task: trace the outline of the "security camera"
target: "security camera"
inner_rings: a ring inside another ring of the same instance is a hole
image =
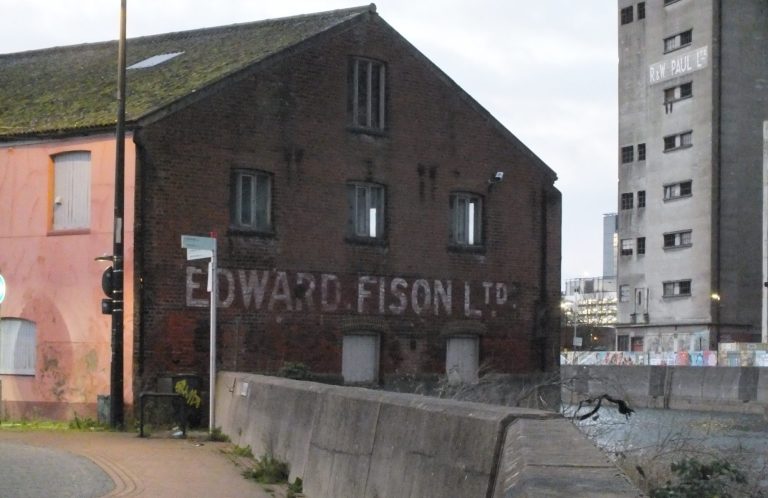
[[[497,172],[496,172],[494,177],[495,181],[500,181],[503,179],[504,173],[505,172],[499,171]]]

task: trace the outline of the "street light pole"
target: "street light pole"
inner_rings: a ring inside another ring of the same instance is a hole
[[[124,183],[125,149],[125,105],[126,85],[125,78],[126,56],[125,48],[126,32],[126,0],[121,0],[120,25],[120,36],[118,46],[118,105],[116,131],[116,154],[114,206],[113,269],[112,312],[112,352],[110,370],[110,425],[113,429],[122,428],[124,419],[123,414],[123,388],[124,382],[123,361],[124,271]]]

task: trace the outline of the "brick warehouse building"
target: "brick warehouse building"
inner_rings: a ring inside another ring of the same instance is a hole
[[[552,171],[485,110],[377,15],[373,6],[128,40],[126,215],[126,400],[173,375],[192,374],[201,377],[207,391],[209,319],[205,264],[186,260],[179,236],[216,234],[219,258],[218,369],[274,373],[291,361],[302,363],[314,373],[340,377],[347,383],[381,383],[400,375],[447,374],[454,380],[473,381],[481,368],[500,373],[525,373],[556,368],[558,350],[561,200]],[[109,392],[109,318],[99,312],[101,266],[92,257],[110,252],[114,146],[115,41],[0,56],[0,270],[10,285],[3,311],[1,353],[8,364],[0,373],[6,414],[36,410],[61,416],[95,410],[96,395]],[[10,335],[28,347],[12,349]]]

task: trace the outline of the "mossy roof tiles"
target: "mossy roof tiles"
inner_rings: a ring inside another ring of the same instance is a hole
[[[127,70],[126,118],[128,122],[136,121],[214,83],[367,12],[375,11],[373,5],[362,7],[228,26],[128,39],[126,49],[128,66],[159,54],[178,52],[184,53],[151,68]],[[115,126],[117,110],[117,41],[112,41],[0,55],[0,138],[54,134],[80,129],[93,129]]]

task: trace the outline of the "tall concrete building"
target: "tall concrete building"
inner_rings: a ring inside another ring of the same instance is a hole
[[[719,342],[760,340],[761,325],[762,121],[768,118],[768,0],[618,0],[619,32],[619,228],[617,349],[643,351],[705,350],[715,348]]]
[[[617,228],[617,222],[618,218],[617,213],[608,213],[603,215],[603,277],[616,277],[618,249]]]

